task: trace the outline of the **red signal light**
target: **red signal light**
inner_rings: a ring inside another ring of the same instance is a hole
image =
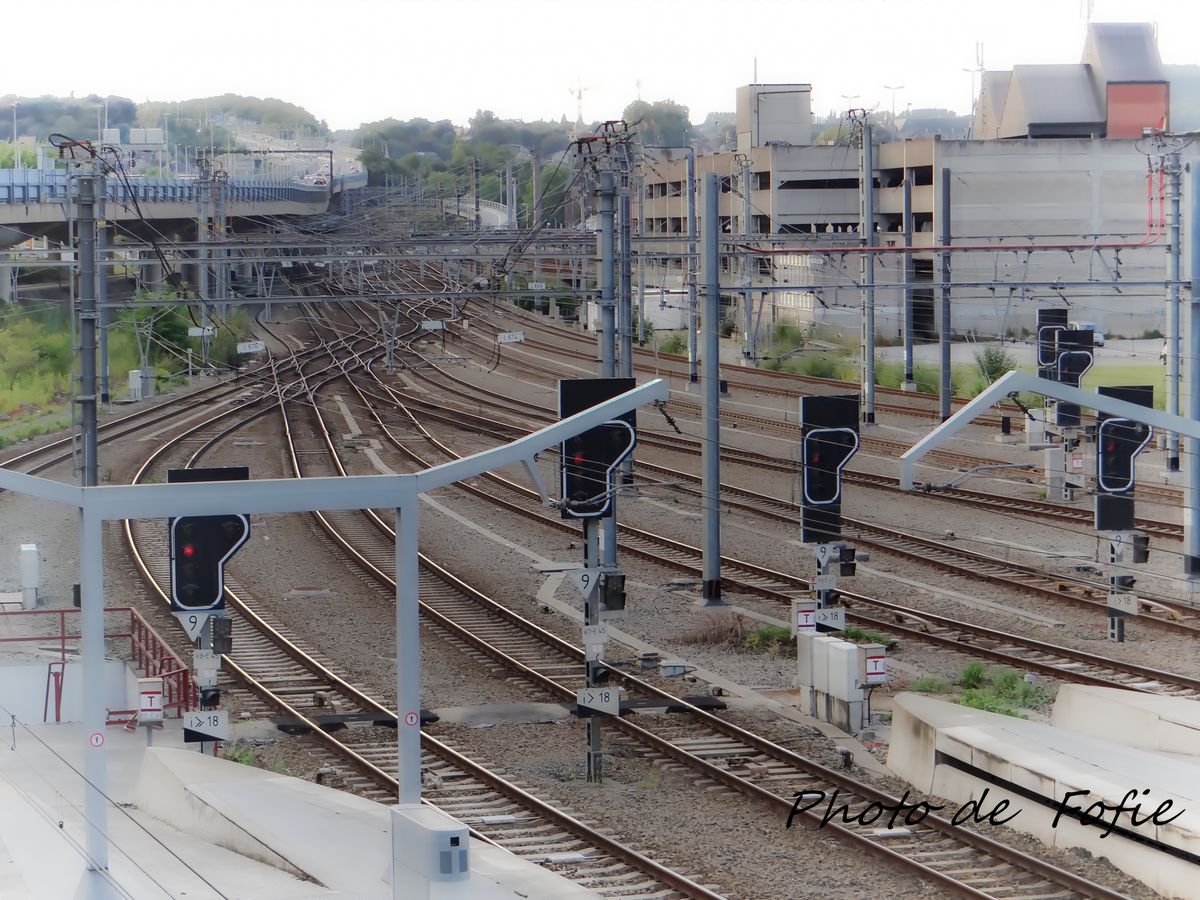
[[[196,549],[194,545],[190,544],[185,544],[182,549],[183,556],[187,557],[191,557],[195,555]]]
[[[573,459],[574,465],[582,465],[585,461],[585,455],[582,453],[576,453]]]

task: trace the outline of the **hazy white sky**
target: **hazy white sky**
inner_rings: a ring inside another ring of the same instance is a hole
[[[491,109],[502,118],[574,118],[577,103],[570,90],[582,84],[585,120],[619,118],[625,105],[639,94],[646,100],[672,99],[689,107],[697,123],[710,111],[733,111],[736,86],[753,80],[756,57],[759,81],[812,83],[814,113],[855,106],[890,108],[894,85],[896,106],[969,108],[978,41],[988,68],[1008,68],[1014,64],[1078,62],[1082,48],[1087,0],[606,0],[201,0],[8,2],[4,3],[5,48],[0,66],[0,94],[114,94],[142,100],[176,100],[227,92],[276,97],[302,105],[337,129],[385,118],[449,118],[462,125],[478,109]],[[1093,21],[1156,21],[1165,63],[1200,63],[1200,3],[1195,0],[1094,0]]]

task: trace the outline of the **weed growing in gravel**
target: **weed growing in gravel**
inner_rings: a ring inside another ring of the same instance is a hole
[[[222,752],[223,758],[241,764],[261,768],[279,774],[287,774],[286,766],[283,761],[278,759],[270,764],[251,747],[235,743],[231,745],[226,745]]]
[[[1044,704],[1049,698],[1048,692],[1035,684],[1026,681],[1021,673],[1010,669],[988,672],[988,686],[997,696],[1023,707],[1034,707]]]
[[[960,701],[962,705],[981,710],[1023,719],[1028,717],[1014,706],[1004,701],[987,689],[972,689],[966,691]]]
[[[1041,706],[1051,698],[1045,689],[1026,681],[1020,672],[1010,669],[986,669],[980,661],[972,661],[961,669],[957,684],[965,690],[959,701],[963,706],[1020,718],[1027,718],[1021,709]]]
[[[949,692],[951,688],[946,682],[931,676],[923,676],[916,679],[909,684],[907,688],[909,691],[926,693],[935,693],[940,694]]]
[[[893,649],[897,643],[895,639],[881,633],[854,626],[847,626],[843,631],[834,633],[839,638],[856,643],[876,643],[884,645],[887,649]]]
[[[260,762],[256,753],[247,747],[242,747],[234,745],[225,747],[222,756],[226,759],[240,764],[252,766],[259,766]]]
[[[781,626],[763,625],[745,636],[742,643],[744,648],[752,652],[774,652],[795,655],[795,643],[790,632],[789,628]]]
[[[980,687],[984,683],[986,675],[985,665],[980,661],[976,660],[968,663],[961,669],[956,683],[964,689],[971,689]]]

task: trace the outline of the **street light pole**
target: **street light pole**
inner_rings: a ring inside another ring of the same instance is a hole
[[[892,139],[896,140],[898,136],[898,131],[896,127],[895,116],[895,110],[896,106],[895,102],[896,94],[898,90],[904,89],[904,85],[895,86],[883,85],[883,88],[891,91],[891,113]]]

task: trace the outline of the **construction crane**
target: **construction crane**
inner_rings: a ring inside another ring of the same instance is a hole
[[[584,92],[592,89],[591,86],[584,86],[577,81],[577,85],[573,88],[569,88],[568,92],[576,98],[577,112],[574,137],[578,136],[584,124],[582,117],[582,97]]]

